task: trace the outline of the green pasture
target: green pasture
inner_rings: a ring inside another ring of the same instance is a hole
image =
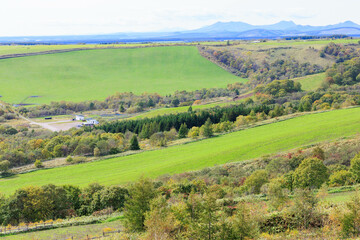
[[[326,74],[324,73],[319,73],[321,74],[308,75],[308,76],[292,79],[293,80],[301,83],[302,89],[306,91],[310,91],[315,90],[320,87],[320,86],[322,82],[325,78]]]
[[[127,119],[131,119],[150,118],[155,117],[161,115],[166,115],[187,112],[190,106],[182,106],[184,107],[162,108],[156,109],[148,111]],[[223,107],[225,106],[234,105],[239,103],[243,100],[240,100],[236,101],[217,102],[206,104],[200,105],[196,105],[192,106],[193,111],[197,110],[206,109],[217,107]]]
[[[76,102],[87,100],[103,100],[108,96],[117,92],[132,92],[138,94],[146,92],[164,94],[169,94],[179,90],[194,90],[203,88],[224,87],[229,83],[247,81],[229,73],[215,64],[202,57],[198,52],[197,48],[192,46],[171,47],[140,48],[130,49],[108,49],[80,51],[6,59],[0,60],[0,90],[1,100],[10,103],[46,103],[63,100]],[[41,96],[34,98],[26,98],[30,96]]]
[[[7,179],[0,179],[0,193],[9,194],[21,187],[30,185],[59,184],[71,184],[84,186],[92,182],[109,185],[114,184],[120,184],[135,180],[143,174],[150,177],[155,177],[165,174],[172,174],[201,169],[206,167],[260,157],[267,154],[272,154],[307,145],[353,135],[360,133],[360,108],[352,108],[321,113],[309,114],[288,120],[261,126],[183,145],[179,145],[158,150],[150,151],[128,156],[115,158],[88,163],[57,168],[40,170],[29,173],[17,175]]]

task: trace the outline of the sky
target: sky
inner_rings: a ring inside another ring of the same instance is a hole
[[[241,21],[256,25],[270,24],[285,20],[291,20],[298,24],[319,26],[333,24],[349,20],[360,24],[360,0],[223,0],[182,0],[178,1],[166,0],[0,0],[0,36],[28,36],[51,35],[71,35],[94,34],[125,32],[144,32],[184,30],[194,29],[209,25],[219,21]]]

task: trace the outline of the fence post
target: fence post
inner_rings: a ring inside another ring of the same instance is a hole
[[[105,237],[105,232],[103,230],[103,237]]]

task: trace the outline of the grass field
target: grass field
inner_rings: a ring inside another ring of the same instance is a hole
[[[185,107],[167,108],[162,108],[151,110],[149,111],[127,119],[133,119],[150,118],[155,117],[161,115],[175,114],[180,113],[187,112],[189,108],[189,106],[183,106]],[[193,111],[194,110],[207,109],[219,106],[220,107],[222,107],[237,104],[244,100],[239,100],[239,101],[219,102],[212,103],[200,105],[196,105],[192,106]]]
[[[309,75],[304,77],[292,79],[295,81],[300,82],[303,90],[308,91],[315,90],[320,87],[320,86],[322,82],[325,78],[326,74],[325,73],[321,73],[319,74]]]
[[[10,194],[18,188],[30,185],[42,185],[50,183],[57,184],[71,184],[84,186],[92,182],[98,182],[102,184],[120,184],[135,180],[142,174],[151,177],[155,177],[165,174],[172,174],[209,167],[216,165],[260,157],[266,154],[271,154],[319,142],[353,135],[360,132],[360,107],[351,109],[337,110],[329,112],[306,115],[292,119],[232,133],[192,143],[170,147],[159,150],[149,151],[133,155],[83,164],[43,170],[14,176],[12,178],[0,180],[0,193]]]
[[[168,94],[178,90],[192,90],[215,87],[224,87],[229,83],[247,81],[231,74],[201,56],[196,47],[169,47],[122,49],[112,49],[81,51],[7,59],[0,60],[0,94],[4,102],[19,103],[29,96],[42,96],[40,97],[27,99],[26,103],[46,103],[63,100],[72,101],[95,100],[102,100],[113,93],[130,91],[139,94],[145,92],[156,92],[160,94]]]
[[[107,44],[69,44],[47,45],[40,45],[42,44],[36,45],[0,45],[0,56],[5,55],[16,54],[31,53],[48,51],[57,50],[69,49],[80,48],[87,48],[91,49],[96,48],[117,48],[140,47],[147,47],[167,45],[169,46],[178,44],[180,43],[175,42],[173,43],[141,43]],[[222,41],[208,41],[210,42],[186,43],[181,43],[181,44],[190,46],[199,44],[202,45],[226,45],[226,42]]]

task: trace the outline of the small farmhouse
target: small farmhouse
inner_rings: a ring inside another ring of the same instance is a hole
[[[85,117],[82,115],[76,115],[75,118],[77,121],[81,121],[85,120]]]
[[[96,120],[94,119],[87,119],[86,125],[87,124],[92,125],[96,125],[100,123]]]

